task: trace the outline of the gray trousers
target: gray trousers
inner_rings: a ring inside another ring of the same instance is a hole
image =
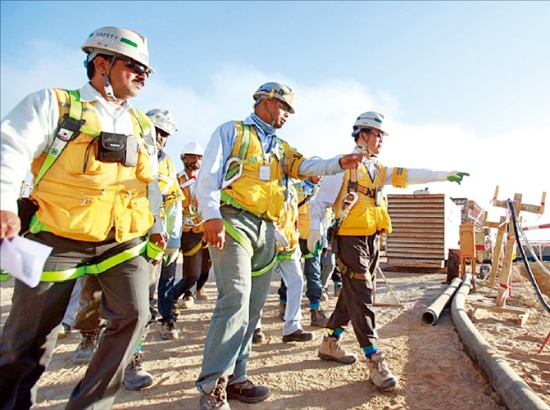
[[[149,275],[147,262],[144,256],[138,256],[96,276],[102,289],[101,304],[101,316],[107,320],[107,325],[94,355],[83,378],[73,390],[66,409],[107,409],[111,407],[122,381],[124,369],[138,343],[144,328],[150,317],[148,295]],[[36,383],[45,370],[52,356],[57,340],[58,329],[70,299],[71,293],[76,280],[56,283],[42,282],[35,288],[30,288],[16,279],[11,310],[3,330],[0,346],[0,409],[29,409],[36,400]],[[141,238],[118,244],[112,239],[99,243],[76,241],[62,238],[47,232],[26,237],[54,248],[44,267],[45,271],[64,270],[85,264],[94,264],[142,242]]]
[[[342,270],[342,289],[335,308],[325,327],[330,329],[345,328],[351,321],[357,340],[362,348],[376,344],[378,337],[376,329],[375,314],[373,307],[373,283],[379,260],[379,236],[377,234],[370,236],[337,236],[338,252],[336,256],[344,266]],[[350,278],[351,272],[364,274],[366,278]]]

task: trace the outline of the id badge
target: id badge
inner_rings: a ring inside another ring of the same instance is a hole
[[[376,187],[375,200],[375,204],[376,206],[380,206],[382,205],[383,193],[382,187],[378,187],[377,189]]]
[[[259,170],[259,176],[260,180],[265,181],[270,181],[270,166],[262,165]]]

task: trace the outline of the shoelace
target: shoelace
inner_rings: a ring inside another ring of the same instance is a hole
[[[376,364],[377,368],[381,375],[386,376],[389,374],[389,370],[386,363],[384,359],[377,359],[379,360],[374,360],[372,361]]]

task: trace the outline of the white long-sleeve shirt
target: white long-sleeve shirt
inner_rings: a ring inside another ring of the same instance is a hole
[[[332,207],[341,191],[344,179],[344,171],[337,174],[323,177],[318,192],[316,193],[315,200],[310,202],[310,230],[320,230],[321,222],[325,214],[327,208]],[[415,169],[407,168],[407,184],[422,184],[432,182],[446,181],[449,173],[446,171],[434,171],[426,169]],[[398,167],[387,167],[384,185],[391,185],[393,170]],[[364,158],[364,162],[368,170],[373,167],[374,162]],[[356,153],[359,151],[355,150],[352,152]]]
[[[0,159],[0,209],[17,213],[17,200],[19,196],[22,182],[30,168],[30,163],[42,153],[46,153],[54,140],[59,120],[59,111],[58,102],[52,89],[44,89],[29,95],[20,102],[1,122]],[[86,83],[80,90],[81,102],[94,102],[97,112],[102,131],[132,135],[134,134],[134,127],[132,117],[128,111],[134,107],[126,100],[121,106],[115,106],[106,101],[102,96],[90,83]],[[161,217],[162,197],[156,180],[148,185],[149,209],[155,218],[155,222],[149,233],[164,233],[164,225]],[[151,164],[155,174],[158,167],[156,152],[151,157]]]

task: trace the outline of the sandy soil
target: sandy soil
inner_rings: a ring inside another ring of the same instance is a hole
[[[264,312],[263,329],[267,337],[266,344],[255,345],[249,363],[249,374],[255,381],[270,386],[271,396],[264,402],[253,406],[231,400],[232,409],[506,409],[503,403],[468,356],[453,326],[449,307],[444,311],[435,327],[421,324],[422,313],[446,288],[446,273],[385,272],[386,281],[378,278],[377,303],[397,303],[388,284],[404,307],[377,307],[381,349],[385,351],[391,369],[400,379],[399,387],[392,392],[379,393],[367,382],[368,374],[364,361],[348,366],[322,361],[317,358],[317,350],[325,330],[309,327],[309,313],[304,303],[303,328],[314,332],[314,340],[306,343],[282,343],[282,324],[277,316],[278,299],[276,293],[279,278],[274,278],[271,291]],[[144,349],[146,369],[154,375],[155,383],[150,389],[137,392],[120,389],[114,409],[198,409],[198,394],[193,384],[200,370],[203,345],[216,294],[212,278],[205,287],[210,300],[197,302],[193,308],[182,312],[179,319],[180,339],[172,341],[162,341],[159,334],[159,324],[154,325]],[[529,309],[529,318],[522,328],[518,324],[518,315],[478,308],[473,322],[491,345],[503,356],[530,387],[550,405],[550,341],[541,353],[536,354],[550,330],[550,315],[537,299],[532,286],[523,275],[521,266],[514,265],[512,297],[506,305]],[[39,382],[38,409],[62,409],[75,385],[84,373],[86,365],[72,365],[71,356],[79,341],[77,333],[59,340],[50,366]],[[496,290],[478,285],[477,292],[469,294],[467,302],[495,303]],[[9,309],[13,282],[7,281],[1,287],[1,319],[4,324]],[[352,332],[345,335],[344,347],[362,356]],[[330,312],[336,301],[333,297],[323,305]],[[541,281],[546,279],[546,274],[538,272]]]

